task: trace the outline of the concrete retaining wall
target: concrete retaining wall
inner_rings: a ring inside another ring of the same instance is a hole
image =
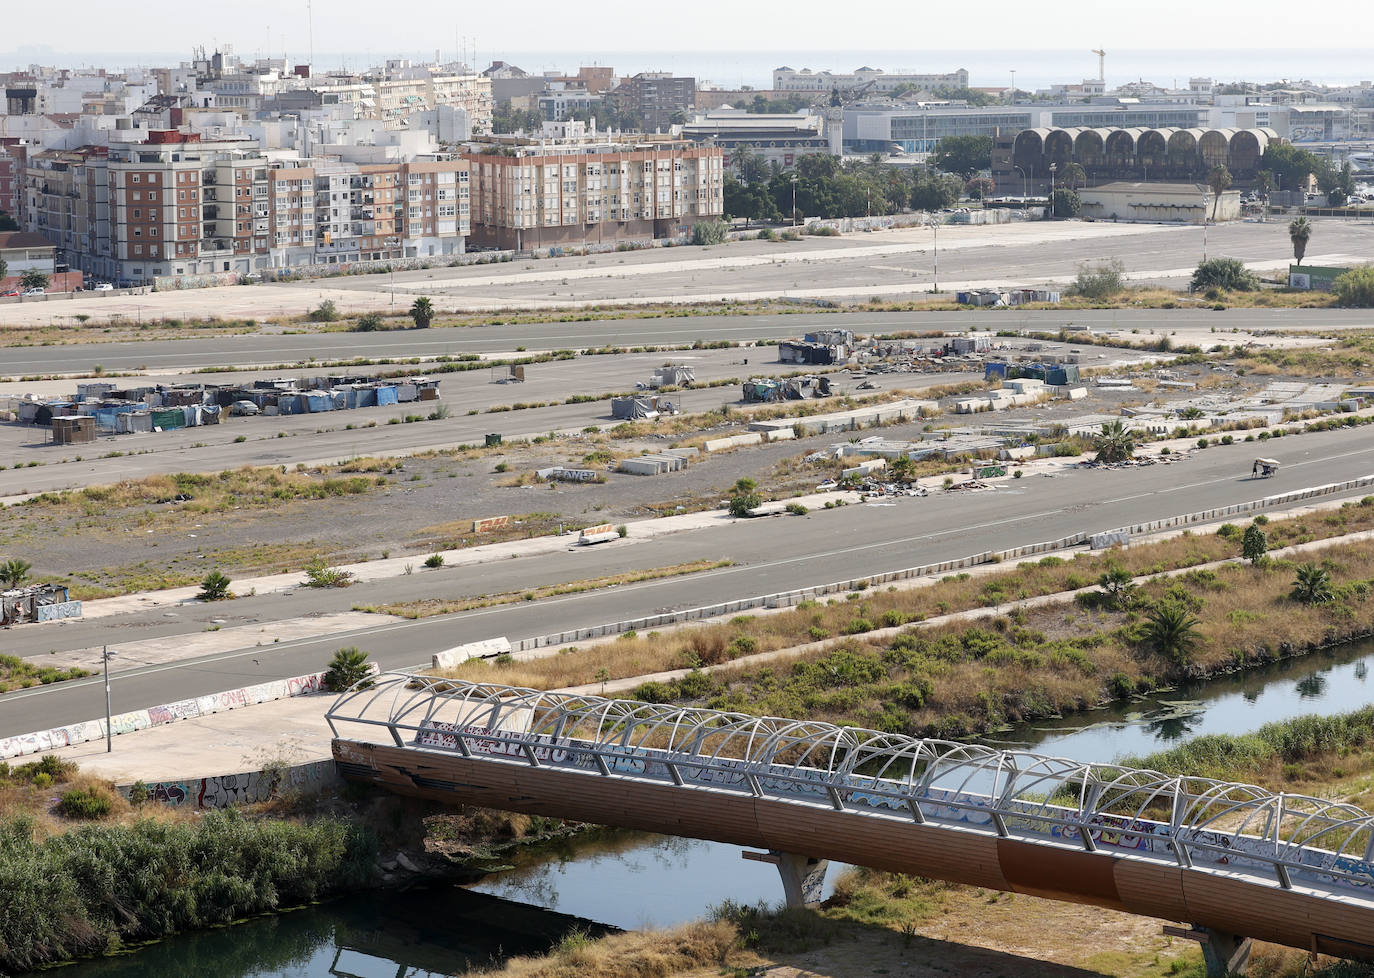
[[[158,781],[144,784],[149,793],[147,801],[174,807],[213,809],[263,802],[285,794],[314,794],[343,782],[334,761],[329,759],[279,769],[275,768],[175,781]],[[133,784],[118,784],[117,788],[127,797]]]
[[[505,636],[466,644],[432,654],[432,668],[445,668],[454,666],[473,658],[488,657],[509,653],[512,648],[511,643]]]

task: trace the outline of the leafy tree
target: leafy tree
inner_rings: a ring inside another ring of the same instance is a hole
[[[1084,186],[1087,181],[1087,176],[1083,167],[1074,161],[1060,167],[1058,171],[1058,183],[1071,190],[1076,190]]]
[[[1136,434],[1127,427],[1122,419],[1117,418],[1104,423],[1094,442],[1094,448],[1097,453],[1096,461],[1102,463],[1119,463],[1132,458],[1134,453]]]
[[[730,218],[742,217],[746,219],[773,222],[782,220],[782,213],[770,192],[766,181],[753,184],[744,183],[727,174],[724,183],[724,211],[726,216]]]
[[[1310,152],[1286,143],[1271,143],[1264,151],[1259,164],[1260,169],[1270,171],[1277,180],[1280,189],[1289,190],[1302,190],[1306,184],[1308,177],[1322,170],[1322,161]]]
[[[1374,266],[1364,265],[1352,269],[1339,275],[1333,282],[1333,290],[1341,306],[1364,308],[1374,307]]]
[[[1213,194],[1213,210],[1212,221],[1216,220],[1221,194],[1232,185],[1232,177],[1228,169],[1223,165],[1217,165],[1212,167],[1208,174],[1207,183]]]
[[[0,232],[9,232],[22,230],[20,224],[14,217],[4,210],[0,210]]]
[[[1188,665],[1199,641],[1197,632],[1200,622],[1183,603],[1172,601],[1163,601],[1151,610],[1143,624],[1141,634],[1144,641],[1153,651],[1170,659],[1181,665]]]
[[[20,279],[20,284],[23,289],[46,289],[50,282],[50,276],[36,269],[31,269],[22,273]]]
[[[369,313],[359,317],[355,325],[355,331],[366,332],[382,330],[383,322],[381,315],[373,313]]]
[[[1288,230],[1296,263],[1300,266],[1312,233],[1312,228],[1306,217],[1299,216],[1290,222]]]
[[[989,177],[976,176],[968,180],[965,186],[965,194],[972,199],[984,200],[994,192],[996,183]]]
[[[964,183],[956,177],[921,171],[912,175],[912,184],[908,199],[909,205],[913,210],[935,211],[952,206],[957,203]]]
[[[1260,170],[1256,176],[1254,187],[1255,191],[1263,201],[1263,218],[1267,221],[1270,195],[1274,188],[1274,174],[1268,170]]]
[[[751,511],[760,505],[762,501],[761,497],[757,490],[757,484],[753,479],[741,478],[736,483],[732,491],[728,506],[728,510],[731,515],[738,518],[747,517]]]
[[[1324,567],[1311,563],[1305,563],[1297,568],[1291,598],[1305,604],[1322,604],[1334,600],[1334,596],[1330,574]]]
[[[1118,610],[1128,610],[1134,602],[1137,587],[1130,572],[1114,562],[1098,579],[1098,584],[1102,591],[1102,595],[1109,605]]]
[[[992,136],[950,136],[940,139],[932,156],[932,161],[940,170],[967,178],[977,172],[991,167]]]
[[[951,86],[938,86],[930,92],[936,99],[950,101],[963,101],[970,105],[979,107],[992,104],[999,100],[997,96],[965,87]],[[917,86],[909,86],[909,90],[917,89]]]
[[[1348,161],[1338,170],[1329,160],[1320,157],[1318,168],[1315,172],[1319,191],[1326,196],[1328,205],[1334,207],[1343,205],[1355,189],[1353,170]]]
[[[0,585],[7,589],[18,588],[28,577],[33,565],[27,561],[17,558],[12,558],[0,564]]]
[[[1052,216],[1056,218],[1069,218],[1076,217],[1081,209],[1081,199],[1075,190],[1064,188],[1055,188],[1051,200],[1051,208]]]
[[[767,183],[770,177],[768,162],[766,158],[753,147],[746,143],[735,148],[730,155],[732,168],[742,182],[749,185]]]
[[[427,297],[421,296],[416,299],[409,310],[409,314],[414,322],[416,328],[428,328],[431,324],[435,314],[431,300]]]
[[[1267,552],[1267,538],[1262,529],[1256,524],[1252,523],[1246,530],[1242,539],[1242,557],[1257,566],[1264,558]]]
[[[1105,300],[1121,293],[1125,288],[1125,264],[1118,259],[1110,259],[1091,266],[1085,262],[1079,268],[1074,282],[1070,289],[1072,294],[1095,300]]]
[[[231,582],[229,577],[218,570],[213,570],[202,581],[201,590],[197,596],[201,601],[215,601],[227,599],[232,596],[229,590]]]
[[[7,277],[8,271],[8,263],[2,258],[0,258],[0,281]]]
[[[892,478],[898,482],[906,484],[911,482],[915,477],[915,462],[907,455],[899,455],[889,463],[888,468]]]
[[[371,670],[367,662],[368,654],[353,646],[338,649],[329,663],[323,681],[326,688],[333,691],[341,692],[357,685],[361,689],[369,688],[374,684],[369,678]]]
[[[1257,277],[1245,267],[1243,262],[1234,258],[1220,257],[1200,262],[1196,268],[1189,287],[1192,292],[1214,289],[1222,289],[1236,291],[1255,291],[1260,286]]]

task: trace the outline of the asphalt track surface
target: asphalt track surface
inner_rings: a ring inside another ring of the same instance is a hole
[[[235,600],[232,615],[269,621],[386,600],[496,592],[672,564],[703,557],[730,558],[736,566],[706,573],[400,623],[390,622],[348,633],[245,649],[118,673],[113,683],[116,712],[316,670],[342,645],[358,645],[385,669],[425,665],[434,651],[497,635],[515,639],[834,581],[1185,513],[1374,473],[1374,444],[1362,428],[1293,436],[1267,450],[1285,462],[1278,477],[1262,481],[1249,478],[1254,445],[1215,446],[1180,464],[1114,471],[1086,470],[1009,482],[994,492],[903,499],[893,506],[863,505],[793,517],[734,522],[639,543],[630,541],[551,556],[448,569],[330,592],[298,591]],[[0,639],[15,654],[39,654],[57,643],[72,648],[200,630],[225,609],[187,605],[174,620],[155,613],[69,624],[60,630],[21,629]],[[0,737],[104,715],[102,680],[95,677],[0,697]]]
[[[1001,310],[988,311],[867,313],[797,313],[778,315],[675,317],[460,327],[376,333],[251,334],[211,338],[0,348],[0,376],[89,373],[97,363],[107,372],[138,370],[192,370],[205,367],[251,366],[360,358],[457,356],[463,354],[513,354],[518,345],[533,351],[594,348],[609,345],[676,345],[725,340],[780,339],[796,337],[813,328],[847,328],[863,334],[916,330],[1012,329],[1055,330],[1067,325],[1103,330],[1168,329],[1177,331],[1178,343],[1226,342],[1218,333],[1233,330],[1313,330],[1374,328],[1374,310],[1194,309],[1160,310]]]

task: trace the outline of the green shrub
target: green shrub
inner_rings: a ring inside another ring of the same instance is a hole
[[[428,568],[437,568],[444,565],[445,559],[443,555],[439,553],[434,553],[427,557],[424,562],[424,566]]]
[[[338,649],[329,663],[323,681],[326,688],[332,691],[340,692],[361,683],[360,688],[369,688],[373,683],[367,679],[371,672],[367,653],[361,651],[355,645]]]
[[[108,792],[94,787],[72,789],[63,793],[57,806],[59,812],[69,818],[88,820],[98,820],[107,817],[113,809],[113,802]]]

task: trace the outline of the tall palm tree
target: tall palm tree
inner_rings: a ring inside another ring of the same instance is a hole
[[[1312,228],[1307,219],[1301,216],[1294,219],[1289,225],[1289,234],[1296,262],[1300,266],[1304,256],[1308,242],[1312,233]]]
[[[1166,601],[1152,609],[1142,627],[1142,638],[1155,652],[1183,665],[1188,664],[1199,641],[1197,631],[1200,621],[1192,615],[1186,606],[1178,602]]]
[[[1122,420],[1118,418],[1104,423],[1094,442],[1094,449],[1098,452],[1096,462],[1113,463],[1125,461],[1133,456],[1135,444],[1135,433],[1128,429]]]
[[[1232,177],[1225,165],[1216,165],[1209,171],[1207,183],[1213,194],[1213,212],[1212,219],[1215,223],[1221,194],[1232,185]]]
[[[1059,168],[1058,182],[1068,189],[1076,190],[1083,186],[1087,180],[1086,170],[1078,163],[1071,162]]]

